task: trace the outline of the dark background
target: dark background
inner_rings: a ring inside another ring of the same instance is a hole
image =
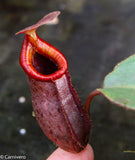
[[[84,104],[89,93],[95,89],[101,87],[106,74],[110,72],[116,64],[125,58],[131,55],[135,52],[135,0],[129,0],[60,0],[0,0],[0,155],[8,154],[9,155],[26,155],[28,160],[44,160],[55,150],[56,146],[49,140],[48,140],[39,127],[35,119],[32,115],[32,108],[29,88],[26,75],[21,68],[18,60],[24,35],[15,36],[14,34],[25,27],[33,24],[45,15],[52,11],[59,10],[61,11],[60,20],[59,24],[54,26],[43,26],[38,29],[38,34],[44,39],[60,50],[67,58],[69,65],[69,69],[72,77],[72,81],[78,92],[81,99]],[[94,98],[91,105],[90,111],[93,127],[90,137],[90,141],[95,153],[95,160],[135,160],[135,153],[124,153],[125,150],[135,150],[135,112],[127,110],[111,103],[101,95]],[[19,103],[19,97],[24,96],[26,99],[25,103]],[[26,134],[22,135],[19,133],[23,127],[26,131]]]

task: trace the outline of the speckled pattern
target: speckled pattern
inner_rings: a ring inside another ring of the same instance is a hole
[[[56,47],[64,54],[68,61],[70,74],[71,74],[73,84],[77,90],[82,101],[84,104],[88,94],[96,88],[101,87],[105,75],[112,70],[117,63],[135,52],[135,1],[133,0],[77,0],[20,0],[4,0],[0,2],[0,57],[0,125],[0,154],[18,154],[27,155],[27,160],[41,160],[45,159],[53,152],[56,147],[43,133],[32,114],[32,107],[29,87],[28,85],[26,76],[19,64],[19,55],[23,39],[23,35],[14,36],[14,34],[21,29],[36,23],[39,19],[48,13],[55,10],[61,10],[60,20],[58,25],[50,26],[44,26],[38,29],[39,36]],[[125,150],[135,150],[135,113],[118,107],[107,100],[102,96],[98,96],[93,99],[90,109],[90,113],[93,126],[89,141],[93,147],[95,152],[95,160],[135,160],[135,154],[127,153],[122,152]],[[23,103],[19,103],[19,98],[23,96],[27,100]],[[20,134],[20,129],[25,129],[27,134],[23,135]]]
[[[69,73],[66,73],[60,78],[52,82],[43,82],[35,80],[29,77],[29,83],[31,90],[32,98],[32,102],[34,110],[35,115],[39,124],[46,136],[54,142],[59,146],[64,149],[71,152],[78,152],[82,150],[86,145],[88,141],[88,138],[90,130],[90,123],[89,116],[85,113],[79,100],[75,92],[71,92],[71,88],[72,84],[71,85]],[[68,74],[68,76],[65,75]],[[72,89],[73,91],[73,86]]]

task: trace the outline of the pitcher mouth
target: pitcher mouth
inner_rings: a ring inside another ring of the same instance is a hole
[[[38,73],[45,75],[49,75],[54,73],[58,71],[59,70],[58,66],[55,62],[48,58],[44,56],[39,54],[40,53],[35,52],[35,54],[33,56],[33,66],[36,70]]]
[[[50,81],[55,80],[61,77],[67,70],[67,61],[63,54],[53,47],[51,47],[48,43],[41,39],[36,35],[37,39],[35,42],[31,36],[27,35],[26,35],[24,39],[20,56],[20,63],[22,67],[27,74],[29,76],[37,80],[42,81]]]
[[[45,16],[39,21],[35,24],[31,26],[25,28],[16,33],[16,35],[21,34],[19,33],[24,33],[26,34],[24,39],[21,51],[20,58],[20,64],[24,70],[27,74],[29,76],[37,80],[42,81],[50,81],[55,80],[61,77],[67,71],[68,65],[67,66],[67,61],[63,54],[51,45],[49,44],[45,41],[40,38],[36,33],[36,29],[41,26],[45,24],[52,23],[59,16],[60,12],[58,11],[54,11]]]

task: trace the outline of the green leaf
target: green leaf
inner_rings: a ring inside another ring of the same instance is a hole
[[[135,109],[135,55],[133,55],[131,56],[117,65],[116,66],[113,71],[106,76],[104,81],[103,88],[101,89],[97,89],[102,92],[101,93],[111,101],[122,106],[125,106],[131,109]]]

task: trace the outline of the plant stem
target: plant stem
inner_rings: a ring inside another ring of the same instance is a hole
[[[92,91],[89,95],[86,101],[85,105],[85,109],[88,114],[89,114],[89,112],[90,104],[94,96],[95,97],[97,95],[101,94],[101,91],[100,91],[96,89],[97,90]]]
[[[126,153],[135,153],[135,151],[127,150],[122,152]]]

